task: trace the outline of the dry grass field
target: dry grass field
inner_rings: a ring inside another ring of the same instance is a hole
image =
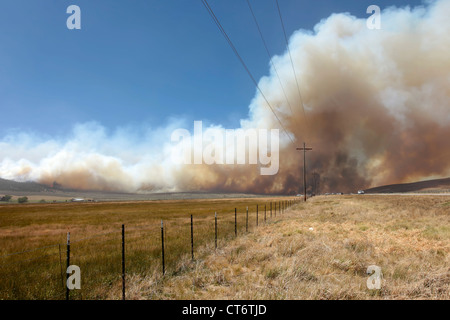
[[[66,238],[67,231],[71,233],[71,264],[80,266],[82,274],[82,289],[72,292],[73,299],[91,299],[120,298],[121,280],[121,225],[125,224],[126,261],[127,277],[132,277],[134,273],[142,276],[161,272],[161,234],[160,221],[164,219],[166,275],[177,274],[177,263],[191,254],[190,215],[194,217],[195,249],[214,243],[214,212],[218,217],[218,244],[222,246],[226,240],[234,235],[234,209],[238,209],[237,221],[239,234],[245,231],[245,211],[249,207],[249,232],[256,226],[256,205],[260,206],[260,219],[262,219],[263,206],[271,201],[282,201],[288,198],[273,198],[180,200],[101,202],[82,203],[22,204],[7,204],[0,206],[0,299],[63,299],[65,294]]]
[[[71,231],[71,263],[80,266],[82,274],[82,289],[71,293],[73,299],[121,299],[121,223],[126,224],[127,299],[450,299],[450,196],[362,195],[344,196],[319,196],[295,205],[281,215],[264,218],[264,205],[282,199],[239,199],[47,204],[9,205],[0,207],[0,299],[64,299],[62,268],[65,264],[65,247],[53,246],[56,242],[64,245],[67,230]],[[369,264],[381,267],[383,278],[381,290],[369,290],[366,285],[368,277],[366,271]],[[161,244],[160,219],[165,220],[166,275],[161,274]],[[191,260],[189,214],[194,216],[195,261]],[[219,237],[218,250],[214,248],[214,211],[218,214]],[[238,209],[238,238],[234,237],[234,207]],[[7,254],[50,245],[51,247],[11,256]],[[249,232],[245,232],[245,208],[249,207]],[[259,204],[259,225],[256,227],[256,204]]]
[[[162,278],[158,274],[145,278],[137,276],[133,278],[132,297],[138,299],[379,299],[450,299],[450,197],[436,196],[323,196],[311,199],[305,204],[297,205],[282,216],[272,220],[253,232],[233,240],[212,255],[207,248],[202,258],[193,263],[186,260],[184,265],[179,267],[185,271],[173,277]],[[368,290],[366,283],[368,278],[367,267],[374,264],[382,268],[383,278],[381,290]]]

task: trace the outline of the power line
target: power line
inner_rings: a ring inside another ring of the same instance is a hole
[[[249,0],[246,0],[251,13],[259,33],[264,46],[268,56],[270,60],[270,62],[274,70],[279,82],[287,103],[289,107],[290,111],[291,114],[295,122],[296,122],[291,105],[288,98],[283,85],[276,67],[274,63],[273,62],[272,56],[269,50],[261,30],[258,22],[252,8]]]
[[[306,128],[305,132],[309,131],[308,128],[305,110],[302,97],[300,90],[300,88],[297,77],[293,61],[289,45],[282,16],[278,1],[279,0],[276,0],[276,3],[281,23],[285,40],[288,52],[296,83],[302,109],[305,120],[305,124]]]
[[[264,99],[267,104],[272,112],[275,116],[283,130],[290,140],[292,144],[296,145],[295,144],[292,138],[289,134],[285,128],[266,97],[263,93],[258,84],[242,58],[235,47],[220,23],[218,19],[215,15],[212,9],[208,4],[207,0],[202,0],[203,4],[219,29],[233,51],[241,63],[249,76],[253,82],[259,92]]]

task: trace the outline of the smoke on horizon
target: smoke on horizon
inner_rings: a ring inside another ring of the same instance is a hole
[[[450,19],[450,0],[440,0],[415,8],[388,8],[382,12],[382,30],[368,30],[365,19],[358,19],[348,14],[334,14],[318,23],[313,32],[302,30],[295,32],[290,39],[290,46],[306,114],[304,118],[288,52],[273,58],[293,111],[292,115],[274,70],[260,80],[260,87],[288,131],[292,133],[299,147],[304,141],[314,149],[307,154],[308,177],[309,185],[319,184],[320,191],[345,192],[384,184],[408,182],[429,178],[450,176]],[[177,128],[192,128],[185,120],[174,121],[160,128],[144,129],[122,128],[110,133],[99,123],[78,124],[68,138],[44,138],[31,134],[11,134],[0,139],[0,178],[22,181],[35,181],[49,185],[55,182],[67,188],[132,192],[149,191],[192,191],[270,193],[302,193],[302,156],[280,130],[281,143],[279,173],[273,176],[261,176],[257,165],[179,165],[171,161],[172,149],[178,147],[170,141],[170,134]],[[261,95],[257,93],[249,106],[249,118],[241,120],[241,128],[279,128],[279,124]],[[205,130],[223,129],[219,124]]]

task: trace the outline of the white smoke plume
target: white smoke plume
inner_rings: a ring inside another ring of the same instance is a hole
[[[364,19],[359,19],[348,14],[334,14],[317,24],[313,31],[298,30],[290,37],[290,47],[305,108],[306,118],[304,117],[288,53],[273,58],[293,111],[292,115],[274,70],[260,80],[260,87],[299,147],[304,140],[314,150],[308,153],[308,181],[311,189],[313,171],[320,180],[320,191],[353,191],[357,189],[381,184],[405,182],[427,178],[450,176],[450,18],[450,0],[439,0],[414,8],[388,8],[382,11],[381,30],[369,30]],[[189,128],[193,126],[183,121],[170,121],[165,127],[140,130],[121,128],[109,134],[98,122],[76,125],[69,138],[46,139],[32,134],[11,134],[0,139],[0,177],[22,181],[35,181],[50,185],[56,182],[67,188],[136,192],[144,191],[220,191],[270,193],[296,193],[300,191],[302,157],[287,138],[261,95],[257,93],[249,106],[249,118],[241,120],[241,128],[279,128],[281,141],[280,170],[276,176],[261,176],[256,165],[178,165],[171,158],[173,149],[179,147],[170,141],[170,134],[177,128]],[[211,127],[207,130],[224,129],[219,125]]]

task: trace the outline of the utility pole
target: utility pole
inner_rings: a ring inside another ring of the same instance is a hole
[[[303,172],[303,176],[304,192],[304,201],[306,201],[306,151],[312,150],[312,148],[306,148],[305,141],[303,144],[303,148],[296,148],[296,150],[302,150],[304,154]]]

